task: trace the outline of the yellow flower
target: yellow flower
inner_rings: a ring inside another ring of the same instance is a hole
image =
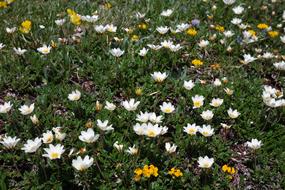
[[[4,1],[0,1],[0,8],[6,8],[7,7],[7,3]]]
[[[135,93],[137,96],[141,96],[142,94],[142,90],[143,92],[142,88],[138,87],[135,89]]]
[[[274,38],[278,36],[279,34],[279,32],[277,31],[269,31],[268,34],[271,38]]]
[[[81,23],[81,19],[80,15],[78,15],[75,11],[71,9],[67,9],[67,12],[69,16],[70,20],[70,22],[74,24],[75,25],[80,25]]]
[[[146,23],[142,23],[138,25],[138,28],[144,30],[145,30],[149,27],[148,26]]]
[[[202,64],[203,66],[203,62],[202,61],[198,59],[194,59],[193,61],[192,59],[192,64],[197,67],[201,66]]]
[[[103,107],[103,105],[98,101],[96,101],[96,105],[95,108],[97,112],[101,110]]]
[[[26,20],[22,22],[20,28],[19,29],[21,32],[26,34],[30,32],[32,26],[32,22],[30,20]]]
[[[137,176],[141,176],[143,174],[143,170],[140,168],[136,168],[134,171],[134,172]]]
[[[173,168],[172,167],[170,171],[168,171],[168,174],[172,176],[173,178],[178,177],[184,176],[183,175],[183,174],[180,169]]]
[[[197,35],[197,30],[194,28],[189,28],[186,33],[191,36],[193,36]]]
[[[224,32],[225,31],[224,27],[220,25],[216,25],[215,28],[216,30],[220,32]]]
[[[226,164],[222,166],[222,171],[224,172],[232,175],[236,173],[236,171],[234,167],[230,167]]]
[[[268,25],[264,23],[261,23],[256,26],[260,29],[267,29],[269,26]]]
[[[139,36],[137,35],[132,35],[131,40],[134,41],[138,41],[139,40]]]
[[[112,4],[110,3],[105,3],[104,6],[106,9],[111,9],[112,8]]]

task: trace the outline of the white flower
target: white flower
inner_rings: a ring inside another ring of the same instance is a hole
[[[136,155],[138,152],[138,147],[137,149],[135,145],[131,146],[133,147],[128,147],[128,148],[125,152],[131,155]]]
[[[235,7],[232,9],[235,14],[239,15],[243,13],[244,9],[242,6],[239,6]]]
[[[227,39],[228,38],[229,38],[233,36],[235,34],[231,31],[224,31],[223,33]]]
[[[145,48],[144,48],[140,50],[138,54],[143,57],[146,56],[146,55],[149,50]]]
[[[126,100],[122,102],[123,107],[128,111],[135,111],[140,103],[140,101],[135,102],[135,99],[132,98],[128,101]]]
[[[29,105],[31,106],[23,105],[19,108],[19,112],[20,111],[22,115],[28,115],[32,113],[34,109],[34,102],[33,104]]]
[[[74,91],[73,91],[68,95],[68,99],[71,101],[75,101],[79,100],[81,96],[81,92],[77,90]]]
[[[173,144],[172,145],[168,142],[166,143],[165,144],[165,148],[167,152],[167,153],[171,154],[175,152],[177,147],[177,145]]]
[[[183,48],[180,44],[174,45],[175,44],[171,45],[170,45],[169,49],[173,52],[176,52]]]
[[[42,141],[41,139],[37,137],[38,138],[36,138],[33,140],[27,140],[26,145],[25,143],[23,148],[20,149],[23,150],[24,150],[26,154],[27,153],[32,153],[36,152],[38,148],[42,145]]]
[[[15,32],[17,29],[17,27],[11,27],[13,28],[6,27],[6,32],[10,34]]]
[[[105,27],[106,31],[110,32],[114,32],[112,33],[116,32],[117,28],[117,27],[112,24],[107,24]]]
[[[241,24],[242,20],[238,18],[233,18],[231,21],[232,24],[237,25]]]
[[[221,86],[222,85],[222,81],[221,83],[220,79],[216,78],[214,82],[213,83],[214,86]]]
[[[245,54],[244,56],[243,54],[244,60],[244,64],[247,64],[256,60],[258,58],[253,57],[249,54]]]
[[[277,62],[273,64],[276,69],[281,70],[285,70],[285,61],[280,61],[282,62]]]
[[[213,98],[210,104],[210,105],[214,107],[218,107],[222,105],[223,101],[223,99],[217,98]]]
[[[55,21],[56,25],[61,26],[67,21],[64,19],[58,19],[56,20]]]
[[[213,135],[214,133],[214,129],[209,125],[203,125],[202,128],[200,126],[199,131],[204,137],[209,137]]]
[[[52,142],[54,138],[52,131],[49,131],[49,130],[45,133],[43,133],[43,138],[42,136],[43,143],[47,144],[52,143]]]
[[[32,116],[30,116],[30,118],[33,124],[37,125],[39,122],[39,121],[36,115],[35,114]]]
[[[262,56],[262,58],[266,59],[270,59],[274,57],[274,55],[273,54],[269,52],[265,52]]]
[[[66,135],[66,133],[62,133],[61,130],[63,128],[59,127],[55,127],[52,129],[55,134],[55,138],[60,141],[63,141],[65,139]]]
[[[191,98],[193,102],[193,109],[198,108],[199,108],[204,105],[204,100],[205,98],[204,97],[199,95],[195,95],[195,96]]]
[[[184,81],[183,86],[185,89],[190,90],[195,86],[194,82],[191,80],[187,81]]]
[[[136,119],[137,121],[145,123],[148,122],[149,118],[149,113],[148,112],[142,113],[144,112],[139,112],[141,113],[136,115]]]
[[[161,42],[161,46],[165,48],[171,48],[169,47],[173,45],[173,42],[169,40],[167,40],[169,41],[165,40]]]
[[[211,120],[212,119],[214,115],[212,111],[210,110],[206,110],[208,111],[203,111],[202,114],[200,114],[203,119],[206,120]]]
[[[223,0],[223,1],[225,4],[230,5],[234,4],[236,0]]]
[[[41,47],[37,48],[37,51],[45,55],[50,53],[51,47],[52,46],[48,46],[45,44]]]
[[[6,46],[2,43],[0,43],[0,50],[4,48]]]
[[[5,148],[9,149],[13,149],[17,144],[20,140],[21,139],[17,139],[16,135],[15,137],[7,136],[5,134],[5,137],[0,142]]]
[[[208,46],[209,45],[209,41],[207,40],[201,40],[198,44],[198,45],[200,48],[204,48]]]
[[[228,88],[225,88],[224,91],[225,91],[228,96],[229,94],[229,96],[233,94],[234,91]]]
[[[124,53],[124,51],[119,48],[114,48],[110,50],[110,52],[113,56],[118,57],[122,56]]]
[[[231,107],[228,111],[227,109],[227,112],[230,118],[234,119],[238,117],[240,114],[237,110],[233,110]]]
[[[95,133],[93,129],[92,128],[88,128],[87,131],[81,131],[81,135],[79,137],[80,140],[87,143],[92,143],[98,140],[100,135],[98,134],[95,135]]]
[[[172,113],[175,109],[175,108],[169,101],[168,103],[164,102],[163,102],[162,106],[161,104],[160,107],[161,111],[165,113]]]
[[[161,123],[163,118],[163,116],[155,116],[157,115],[153,112],[152,112],[148,114],[149,118],[149,122],[150,121],[153,123]]]
[[[96,22],[99,18],[99,16],[98,15],[94,15],[90,16],[91,15],[87,15],[85,16],[81,16],[81,20],[84,21],[91,23],[92,23]]]
[[[164,81],[167,77],[168,76],[165,71],[164,73],[158,72],[153,72],[155,73],[151,74],[152,78],[157,82],[160,83]]]
[[[154,50],[158,50],[163,47],[159,45],[148,44],[147,46],[152,49]]]
[[[220,123],[223,128],[227,129],[231,128],[232,125],[229,125],[224,123]]]
[[[177,27],[177,31],[180,32],[182,32],[186,30],[190,27],[190,24],[186,23],[183,23],[176,26]]]
[[[255,150],[259,149],[262,145],[262,142],[256,139],[252,139],[251,141],[246,142],[246,145],[251,148]]]
[[[17,55],[22,55],[28,50],[25,49],[17,48],[13,48],[13,49]]]
[[[123,144],[119,144],[117,140],[113,145],[113,147],[117,149],[117,150],[121,152],[123,149]]]
[[[136,12],[135,16],[140,19],[144,18],[145,16],[145,14],[144,13]]]
[[[108,127],[108,122],[110,121],[106,120],[103,122],[101,120],[97,119],[97,126],[103,131],[111,131],[115,129],[111,126],[113,125],[109,125]]]
[[[0,113],[8,113],[11,109],[13,105],[9,102],[11,101],[7,102],[3,102],[5,103],[2,105],[0,105]]]
[[[96,32],[100,33],[104,33],[106,30],[105,26],[101,25],[95,25],[94,28]]]
[[[214,162],[214,158],[210,158],[207,156],[203,157],[199,157],[198,160],[198,165],[199,163],[198,167],[203,168],[210,168]]]
[[[173,11],[172,9],[169,9],[162,11],[160,15],[166,17],[172,16],[170,15],[174,12]]]
[[[187,126],[183,128],[184,130],[183,131],[190,135],[196,135],[196,134],[200,127],[198,126],[194,123],[195,124],[187,124]]]
[[[107,101],[106,102],[105,110],[106,108],[107,110],[112,111],[116,109],[116,105]]]
[[[169,31],[169,27],[165,26],[159,26],[161,27],[157,27],[156,30],[157,31],[161,34],[165,34]]]
[[[92,166],[94,160],[91,156],[91,159],[87,154],[84,158],[83,160],[80,155],[79,157],[78,155],[77,159],[73,159],[72,161],[72,165],[75,169],[79,171],[83,171],[87,169],[91,166]]]
[[[285,34],[284,36],[280,36],[281,42],[284,43],[285,43]]]
[[[167,127],[159,127],[158,124],[153,125],[152,123],[144,123],[140,125],[139,123],[135,123],[137,124],[133,126],[133,129],[137,135],[144,135],[151,138],[158,137],[156,136],[162,135],[166,133],[168,129]]]
[[[47,157],[52,160],[56,159],[60,159],[62,154],[63,154],[65,150],[64,151],[64,146],[59,144],[58,144],[55,146],[51,144],[49,144],[49,148],[44,148],[44,149],[46,153],[47,154],[43,154],[43,157]]]

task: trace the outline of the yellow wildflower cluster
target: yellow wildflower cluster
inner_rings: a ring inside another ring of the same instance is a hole
[[[204,64],[203,63],[202,61],[198,59],[194,59],[193,61],[192,59],[192,64],[196,67],[198,67]]]
[[[264,23],[261,23],[257,25],[257,28],[262,29],[267,29],[269,26],[268,25]]]
[[[230,180],[231,178],[232,180],[232,176],[231,175],[235,174],[237,172],[235,168],[234,167],[230,167],[226,164],[222,166],[222,171],[230,175],[228,176]]]
[[[183,174],[180,169],[176,169],[174,166],[173,168],[170,168],[172,169],[168,171],[168,174],[172,176],[174,178],[183,176]]]
[[[22,22],[20,28],[19,29],[21,32],[26,34],[29,33],[32,27],[32,22],[30,20],[26,20]]]
[[[215,28],[216,30],[220,32],[224,32],[225,31],[224,27],[220,25],[216,25]]]
[[[138,26],[139,29],[146,30],[148,29],[148,25],[145,23],[140,23]]]
[[[69,16],[70,20],[70,22],[74,24],[75,25],[80,25],[81,23],[81,19],[80,15],[78,15],[75,11],[71,9],[67,9],[67,12]]]
[[[197,35],[197,30],[194,28],[189,28],[186,33],[191,36],[193,36]]]
[[[3,1],[0,1],[0,8],[6,8],[7,6],[7,2]]]
[[[132,34],[131,40],[136,42],[137,41],[139,40],[139,36],[134,34],[133,36]]]
[[[135,181],[139,181],[141,178],[142,177],[150,178],[152,176],[157,177],[158,175],[158,168],[153,165],[144,165],[144,167],[142,168],[136,168],[134,171],[135,176],[134,179]]]
[[[277,31],[269,31],[268,34],[271,38],[274,38],[278,36],[279,34],[279,32]]]

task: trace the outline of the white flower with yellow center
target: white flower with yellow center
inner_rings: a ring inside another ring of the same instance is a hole
[[[110,111],[114,111],[116,109],[116,105],[107,101],[106,102],[105,109],[109,110]]]
[[[114,48],[110,50],[110,53],[115,57],[119,57],[123,55],[124,53],[124,51],[119,48]]]
[[[170,145],[172,144],[168,142],[166,143],[165,144],[165,148],[167,152],[167,153],[171,154],[175,152],[177,148],[177,145],[174,144]]]
[[[217,98],[213,98],[210,104],[210,105],[214,107],[218,107],[222,105],[223,103],[223,99]]]
[[[105,27],[106,31],[114,33],[117,31],[117,27],[112,24],[107,24]]]
[[[30,116],[30,118],[33,124],[37,125],[39,122],[39,121],[38,117],[34,114],[33,116]]]
[[[225,88],[224,91],[225,91],[227,95],[231,96],[232,95],[234,91],[228,88]]]
[[[161,42],[161,46],[165,48],[171,48],[169,47],[173,45],[173,42],[169,40],[167,40],[169,41],[165,40]]]
[[[146,45],[151,49],[156,50],[158,50],[162,48],[162,46],[158,45],[150,44]]]
[[[42,136],[43,143],[47,144],[52,143],[53,139],[54,139],[54,135],[53,135],[52,131],[48,131],[45,133],[43,133],[43,138]]]
[[[204,105],[204,100],[205,98],[204,97],[199,95],[194,95],[196,96],[192,97],[193,105],[193,109],[199,108]]]
[[[19,108],[19,112],[20,111],[22,115],[28,115],[32,113],[34,109],[34,103],[29,106],[25,105],[24,105]]]
[[[161,134],[162,130],[162,128],[157,125],[159,124],[152,125],[154,124],[149,123],[148,122],[147,127],[145,130],[145,135],[148,137],[152,138],[156,137]]]
[[[45,150],[46,154],[43,154],[43,157],[47,157],[52,160],[56,159],[60,159],[62,154],[63,154],[65,150],[64,151],[64,146],[60,144],[58,144],[55,146],[51,144],[49,144],[49,148],[44,148],[44,152]]]
[[[138,54],[142,57],[146,56],[146,54],[147,54],[149,50],[145,48],[144,48],[140,50]]]
[[[165,71],[164,73],[158,72],[153,72],[155,73],[151,74],[152,77],[155,81],[156,82],[160,83],[164,81],[167,77],[167,75]]]
[[[156,116],[156,113],[152,112],[148,114],[149,118],[149,122],[150,121],[153,123],[161,123],[163,118],[163,116]]]
[[[198,45],[200,48],[204,48],[208,46],[209,45],[209,41],[207,40],[201,40],[198,44]]]
[[[136,119],[137,121],[145,123],[148,122],[149,118],[149,113],[148,112],[142,113],[144,112],[140,112],[140,114],[137,114]]]
[[[198,167],[203,168],[209,168],[213,165],[214,161],[214,158],[210,158],[207,156],[203,157],[199,157],[198,160],[198,165],[199,163]]]
[[[119,143],[117,140],[113,145],[114,149],[115,147],[120,153],[123,149],[124,145],[123,144],[119,144]]]
[[[184,130],[183,131],[190,135],[196,135],[196,134],[199,129],[199,125],[198,127],[195,123],[193,124],[187,124],[187,126],[183,128]]]
[[[136,155],[138,152],[138,147],[137,149],[135,145],[131,146],[133,147],[128,147],[128,148],[125,152],[131,155]]]
[[[160,15],[164,17],[168,17],[171,16],[172,12],[173,14],[173,10],[171,9],[166,9],[168,10],[163,10]]]
[[[199,128],[199,132],[205,137],[209,137],[213,135],[214,133],[214,129],[209,125],[203,125],[203,126]]]
[[[237,110],[233,110],[231,107],[228,111],[227,109],[227,112],[230,118],[234,119],[238,117],[240,114]]]
[[[147,125],[148,124],[144,123],[142,125],[138,123],[136,123],[133,127],[133,129],[137,135],[144,135],[145,131],[146,127],[147,129]]]
[[[81,92],[77,90],[74,91],[73,91],[68,95],[68,99],[71,101],[75,101],[79,100],[81,96]]]
[[[200,114],[203,119],[209,121],[207,120],[211,120],[213,118],[214,114],[211,110],[205,110],[207,111],[203,111],[202,114]]]
[[[161,34],[165,34],[169,31],[169,27],[165,26],[159,26],[161,27],[157,27],[156,30],[158,32]]]
[[[175,108],[169,101],[168,103],[164,102],[163,102],[162,106],[161,104],[160,107],[161,111],[165,113],[172,113],[175,109]]]
[[[37,48],[37,51],[45,55],[46,55],[50,53],[52,47],[51,46],[47,46],[45,43],[42,47]]]
[[[91,159],[87,154],[84,158],[83,160],[80,155],[79,157],[78,155],[77,159],[73,159],[72,161],[72,165],[75,169],[79,171],[83,171],[87,169],[91,166],[92,166],[94,160],[91,156]]]
[[[111,125],[108,125],[108,122],[110,121],[106,120],[103,122],[99,119],[97,119],[97,126],[103,131],[111,131],[115,129],[112,127],[112,123]]]
[[[106,30],[105,26],[101,25],[95,25],[94,28],[96,32],[101,33],[101,34],[105,32]]]
[[[13,149],[17,144],[17,143],[21,140],[16,137],[17,136],[13,137],[4,135],[6,136],[2,138],[2,142],[1,140],[0,142],[5,148],[9,149]]]

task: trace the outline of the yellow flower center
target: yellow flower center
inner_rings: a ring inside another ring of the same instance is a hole
[[[201,107],[201,105],[202,105],[200,101],[194,101],[194,107],[198,107],[197,108]]]
[[[197,131],[193,128],[190,128],[188,131],[189,134],[193,134]]]
[[[156,135],[154,131],[150,130],[149,132],[148,130],[147,136],[150,137],[155,137]]]
[[[50,157],[51,159],[55,159],[59,158],[59,154],[55,152],[51,153]]]
[[[171,108],[165,108],[164,112],[169,113],[173,112],[172,111]]]

